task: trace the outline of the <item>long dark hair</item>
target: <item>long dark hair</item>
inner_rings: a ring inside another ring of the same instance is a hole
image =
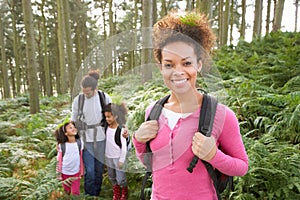
[[[66,122],[62,125],[57,128],[54,133],[55,136],[57,141],[59,144],[64,143],[68,141],[68,137],[65,135],[66,131],[66,126],[70,125],[68,124],[73,124],[75,127],[75,123],[71,121],[67,121],[69,122]],[[80,139],[79,138],[78,132],[75,136],[76,139]]]

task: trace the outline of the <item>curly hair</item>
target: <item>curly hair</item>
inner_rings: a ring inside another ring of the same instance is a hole
[[[116,120],[119,125],[124,126],[126,123],[127,107],[126,109],[125,103],[122,103],[119,105],[112,103],[108,103],[110,104],[105,105],[103,110],[104,112],[108,112],[112,113],[113,116],[117,116],[117,118]]]
[[[75,127],[75,123],[72,121],[67,121],[69,122],[65,122],[62,126],[61,124],[55,131],[54,134],[58,143],[60,144],[64,143],[68,141],[68,138],[65,134],[66,130],[66,126],[70,125],[68,124],[73,124]],[[79,139],[79,135],[78,134],[74,137],[77,139]]]
[[[154,57],[157,62],[161,63],[162,55],[161,56],[162,50],[167,44],[180,41],[193,45],[198,61],[201,60],[204,65],[208,65],[209,59],[209,55],[212,51],[215,44],[215,40],[216,38],[214,33],[210,26],[208,19],[205,15],[194,12],[186,12],[183,16],[176,11],[171,11],[170,13],[155,23],[153,27],[153,33]]]

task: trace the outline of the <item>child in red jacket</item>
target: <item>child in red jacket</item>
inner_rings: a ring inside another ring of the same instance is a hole
[[[82,177],[83,173],[82,147],[77,130],[74,123],[70,121],[65,123],[59,127],[55,131],[55,136],[58,142],[57,149],[58,152],[57,157],[57,171],[59,175],[59,179],[62,180],[62,183],[64,190],[67,194],[78,195],[80,194],[80,178]]]

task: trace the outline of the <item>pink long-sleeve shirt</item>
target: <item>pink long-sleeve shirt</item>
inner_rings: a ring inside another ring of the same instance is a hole
[[[157,136],[149,143],[153,153],[152,168],[152,176],[153,182],[151,200],[165,200],[169,199],[176,200],[213,200],[217,199],[216,193],[213,184],[213,182],[206,169],[203,163],[199,161],[191,174],[186,170],[194,155],[191,148],[193,135],[197,132],[198,126],[200,108],[185,118],[180,118],[172,131],[168,125],[167,118],[162,113],[159,118],[159,130]],[[215,137],[216,144],[222,146],[222,151],[218,149],[214,157],[209,162],[212,166],[225,174],[232,176],[241,176],[245,175],[248,169],[248,158],[241,137],[237,118],[232,110],[222,104],[218,104],[214,121],[212,132],[212,136]],[[145,143],[140,143],[134,137],[133,141],[138,158],[143,162],[143,156],[146,151],[146,147]],[[146,109],[146,116],[148,116],[153,104]]]
[[[57,172],[59,177],[58,178],[58,179],[62,179],[61,175],[62,171],[62,165],[63,159],[62,152],[59,146],[59,145],[58,143],[56,148],[57,150],[57,161],[56,172]],[[80,153],[80,162],[79,175],[81,178],[84,174],[84,167],[82,153],[83,155],[83,151],[81,148]]]

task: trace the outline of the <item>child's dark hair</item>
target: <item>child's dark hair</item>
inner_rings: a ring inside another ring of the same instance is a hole
[[[126,109],[125,103],[122,103],[119,105],[112,103],[108,103],[110,104],[105,105],[103,111],[106,112],[111,112],[113,116],[117,116],[117,120],[116,118],[117,123],[121,126],[124,126],[126,123],[127,107]]]
[[[66,130],[66,126],[70,124],[73,124],[75,127],[75,123],[71,121],[67,121],[69,122],[66,122],[62,125],[57,128],[54,133],[57,141],[59,144],[64,143],[68,141],[68,137],[65,134]],[[74,137],[77,139],[79,139],[79,135],[78,134]]]

